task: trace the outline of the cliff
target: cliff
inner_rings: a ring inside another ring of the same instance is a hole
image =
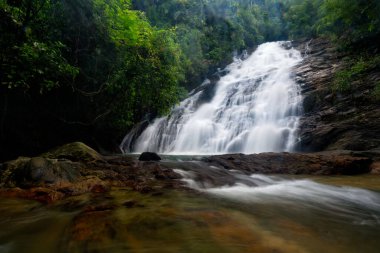
[[[334,78],[338,71],[348,68],[347,63],[344,59],[355,57],[354,52],[340,51],[330,42],[322,38],[309,41],[293,43],[305,56],[304,61],[295,68],[296,81],[301,85],[301,89],[304,99],[304,114],[300,121],[299,130],[300,141],[298,150],[305,151],[342,150],[367,150],[380,148],[380,108],[379,101],[373,98],[373,91],[375,84],[380,81],[380,72],[379,68],[373,69],[359,78],[360,85],[356,84],[355,89],[351,92],[339,92],[332,89]]]

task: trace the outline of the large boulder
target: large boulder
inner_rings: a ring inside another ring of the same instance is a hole
[[[139,161],[160,161],[161,159],[161,157],[157,154],[153,152],[143,152],[139,157]]]
[[[93,149],[81,142],[75,142],[73,143],[66,144],[64,145],[56,148],[48,152],[41,155],[43,157],[53,159],[66,159],[75,162],[79,161],[85,163],[104,161],[104,160],[103,156]]]
[[[18,159],[4,163],[1,167],[0,172],[0,184],[7,187],[18,187],[27,188],[41,186],[47,186],[67,184],[77,181],[81,177],[81,173],[86,169],[86,164],[99,163],[105,163],[104,158],[97,152],[91,148],[80,142],[73,142],[54,149],[37,157],[30,158],[24,157],[19,157]]]
[[[75,182],[80,176],[80,170],[83,166],[79,163],[66,160],[49,159],[41,157],[35,157],[31,158],[21,158],[5,163],[0,173],[1,177],[1,181],[4,186],[11,187],[17,187],[26,188],[49,185],[54,185]]]

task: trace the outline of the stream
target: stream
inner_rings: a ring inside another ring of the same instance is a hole
[[[166,156],[162,163],[166,167],[173,168],[183,176],[182,180],[189,190],[168,190],[153,194],[143,194],[124,187],[115,187],[107,194],[91,194],[80,196],[74,196],[50,205],[43,205],[34,201],[18,199],[0,199],[1,224],[0,237],[0,253],[97,252],[252,252],[315,253],[324,252],[331,253],[378,252],[380,245],[378,238],[380,231],[380,178],[369,175],[324,177],[308,176],[247,175],[237,171],[230,171],[203,164],[198,158]]]

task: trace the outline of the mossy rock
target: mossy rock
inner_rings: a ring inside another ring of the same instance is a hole
[[[0,172],[2,186],[28,188],[33,187],[59,184],[66,183],[70,183],[78,180],[81,176],[80,172],[83,168],[83,164],[66,160],[59,160],[40,157],[26,158],[22,157],[15,160],[5,163],[2,170]]]
[[[73,143],[66,144],[62,146],[61,146],[41,155],[41,157],[43,157],[53,159],[66,159],[75,162],[82,162],[86,163],[104,161],[104,160],[103,156],[93,149],[81,142],[75,142]]]
[[[0,174],[0,186],[4,186],[4,185],[9,183],[10,182],[14,172],[19,168],[23,168],[28,162],[29,164],[30,158],[28,157],[20,157],[15,160],[10,161],[6,162],[1,165]]]

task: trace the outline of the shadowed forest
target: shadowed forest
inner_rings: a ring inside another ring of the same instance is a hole
[[[331,88],[335,92],[348,93],[359,87],[351,85],[353,81],[369,71],[380,68],[379,44],[380,32],[380,2],[375,0],[240,0],[236,1],[226,0],[80,0],[76,1],[56,0],[0,0],[0,160],[10,159],[20,155],[34,155],[49,148],[78,139],[104,152],[118,152],[118,144],[132,126],[144,119],[151,119],[159,115],[164,115],[202,81],[230,63],[234,55],[239,55],[245,50],[250,51],[263,42],[282,40],[307,40],[318,37],[328,37],[341,51],[349,52],[346,58],[348,68],[337,73]],[[369,90],[375,102],[380,99],[380,82]]]

